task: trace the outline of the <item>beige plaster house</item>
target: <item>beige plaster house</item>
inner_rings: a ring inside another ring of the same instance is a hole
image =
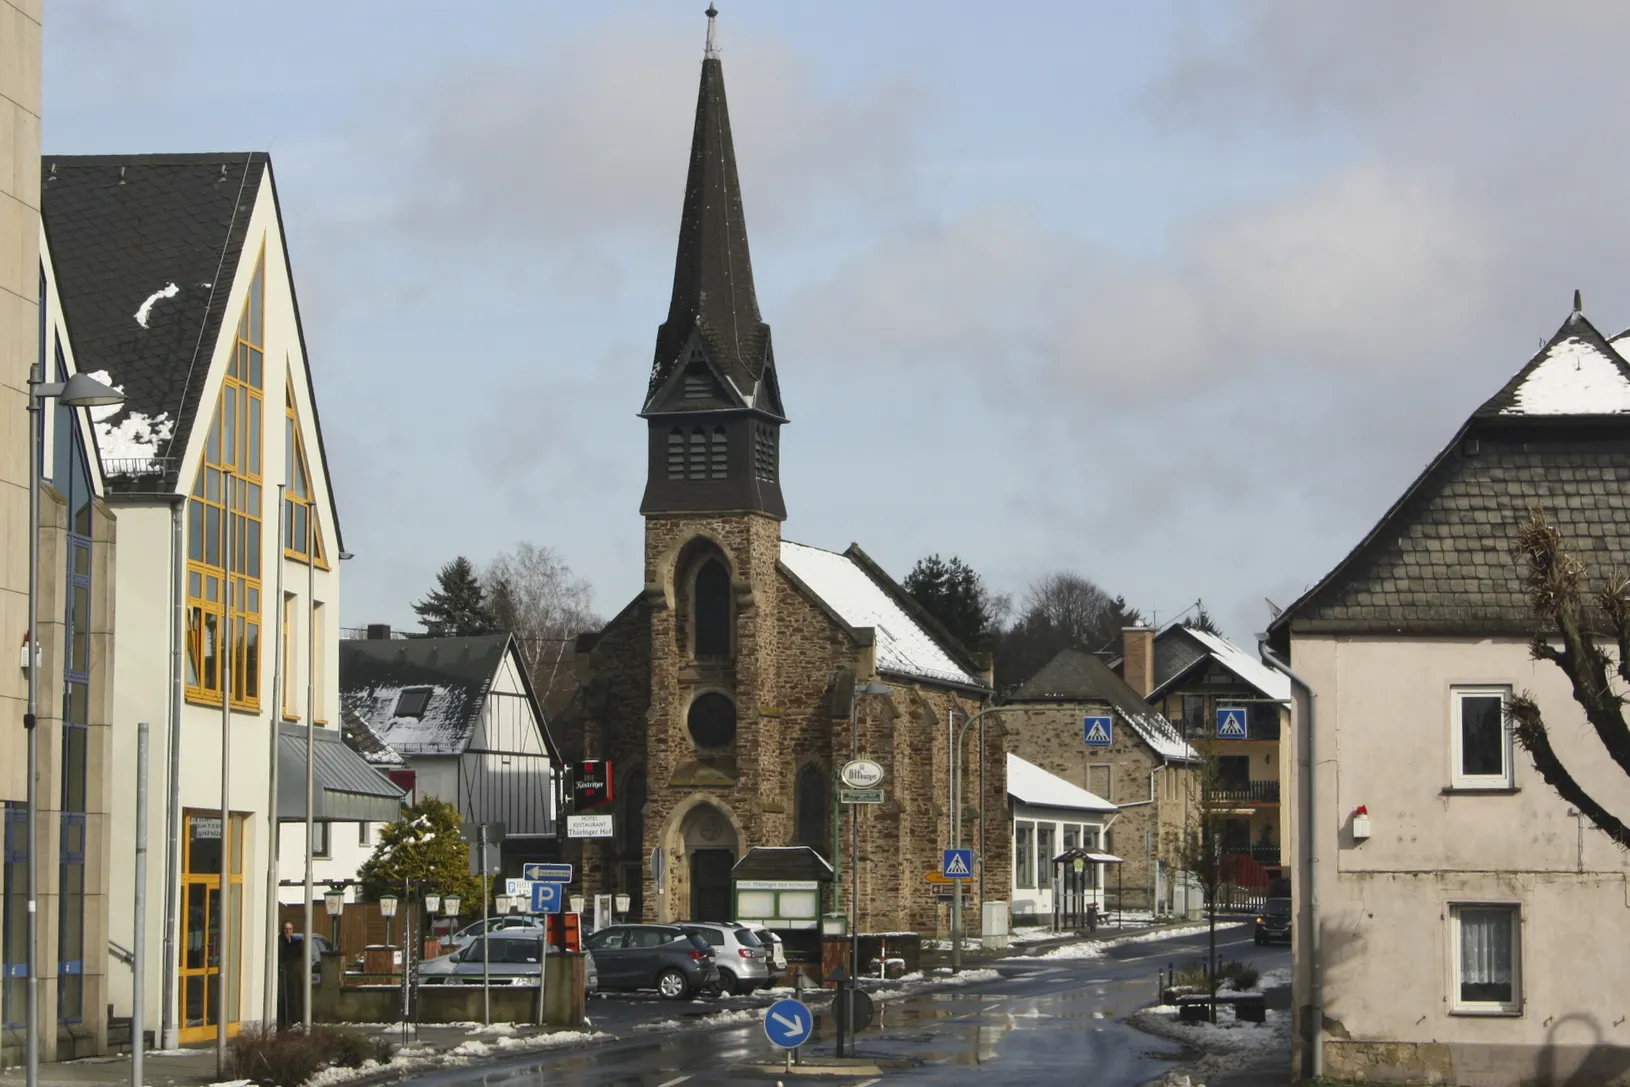
[[[1630,562],[1630,362],[1581,315],[1577,308],[1538,354],[1473,414],[1355,550],[1271,625],[1270,642],[1311,690],[1298,690],[1296,709],[1296,961],[1297,1059],[1302,1072],[1378,1080],[1402,1079],[1496,1087],[1521,1084],[1620,1083],[1630,1077],[1630,1021],[1623,1006],[1630,947],[1616,935],[1630,918],[1630,859],[1559,798],[1513,741],[1503,708],[1514,692],[1536,698],[1559,756],[1592,795],[1619,814],[1630,808],[1630,783],[1605,753],[1556,665],[1532,660],[1527,644],[1542,629],[1525,598],[1513,534],[1538,503],[1586,562],[1593,585]]]

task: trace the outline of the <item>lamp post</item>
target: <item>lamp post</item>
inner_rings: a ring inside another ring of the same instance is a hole
[[[325,908],[331,923],[331,946],[337,951],[339,946],[338,934],[339,920],[343,912],[345,897],[345,890],[341,887],[333,887],[324,893]]]
[[[854,1003],[853,987],[859,976],[859,950],[860,928],[859,922],[860,896],[858,876],[859,862],[859,805],[851,805],[851,915],[849,936],[851,948],[850,979],[850,993],[845,1004],[845,1015],[851,1055],[855,1052],[853,1016]],[[859,758],[858,725],[858,703],[860,695],[887,695],[892,691],[888,685],[875,681],[868,681],[856,686],[851,701],[851,762]]]
[[[389,947],[391,942],[391,922],[396,912],[398,901],[397,896],[388,894],[378,896],[378,904],[381,915],[385,922],[385,936],[384,943]]]
[[[119,405],[126,399],[123,393],[86,374],[76,374],[61,384],[44,382],[40,363],[31,369],[28,391],[29,434],[29,553],[26,651],[27,655],[26,706],[24,720],[27,742],[27,806],[26,1003],[25,1077],[27,1087],[38,1087],[40,1015],[39,1008],[38,890],[39,886],[39,756],[37,726],[38,669],[40,660],[38,627],[39,573],[41,414],[44,400],[57,399],[64,407],[75,408]]]

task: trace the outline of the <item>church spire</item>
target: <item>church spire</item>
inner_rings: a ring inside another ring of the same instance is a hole
[[[693,333],[699,333],[709,357],[720,374],[734,382],[742,396],[751,399],[764,376],[770,332],[760,317],[754,286],[746,226],[716,33],[716,8],[707,8],[708,25],[668,318],[659,329],[648,397],[655,395],[681,362]]]
[[[640,510],[649,517],[749,514],[786,517],[779,479],[779,430],[785,424],[769,331],[758,309],[716,33],[716,9],[708,5],[708,25],[668,315],[657,334],[654,360],[641,414],[648,421],[648,479]]]

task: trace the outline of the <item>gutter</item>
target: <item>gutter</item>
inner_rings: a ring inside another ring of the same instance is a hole
[[[1259,654],[1263,663],[1284,675],[1305,694],[1307,713],[1297,713],[1298,762],[1307,766],[1304,776],[1306,805],[1302,815],[1302,832],[1298,837],[1297,865],[1308,889],[1308,917],[1306,925],[1297,925],[1307,946],[1310,971],[1309,1014],[1300,1024],[1311,1059],[1310,1078],[1318,1080],[1324,1073],[1323,1047],[1324,1000],[1323,996],[1316,831],[1317,802],[1315,705],[1316,696],[1310,684],[1299,676],[1271,650],[1264,635],[1259,641]]]

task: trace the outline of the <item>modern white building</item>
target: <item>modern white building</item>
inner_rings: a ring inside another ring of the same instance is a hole
[[[60,156],[44,159],[42,209],[66,326],[72,330],[80,368],[103,376],[128,398],[95,422],[95,448],[118,521],[121,558],[112,613],[130,651],[113,664],[107,885],[112,889],[106,938],[147,956],[144,1026],[169,1044],[213,1038],[219,1015],[212,996],[225,979],[227,1029],[266,1016],[264,967],[273,946],[269,903],[276,808],[271,773],[304,778],[304,746],[292,766],[278,724],[337,726],[336,641],[342,546],[270,159],[256,154]],[[375,774],[365,791],[333,780],[319,761],[318,819],[394,818],[401,792]],[[133,931],[137,722],[152,726],[146,931]],[[104,1000],[126,1015],[131,1003],[131,974],[111,971]]]
[[[1114,820],[1118,806],[1009,752],[1007,756],[1007,788],[1013,832],[1011,912],[1014,924],[1041,924],[1051,918],[1059,895],[1061,874],[1053,862],[1060,855],[1073,850],[1099,855],[1107,828]],[[1106,861],[1084,859],[1085,902],[1103,908]]]
[[[1630,1030],[1623,1005],[1630,946],[1613,935],[1630,915],[1630,858],[1543,779],[1531,756],[1515,744],[1506,713],[1513,695],[1528,693],[1544,716],[1552,749],[1587,793],[1620,818],[1630,809],[1630,781],[1582,710],[1561,667],[1530,652],[1535,636],[1562,644],[1526,598],[1524,558],[1513,547],[1519,527],[1539,507],[1585,566],[1583,623],[1603,632],[1612,626],[1594,603],[1596,591],[1630,564],[1630,371],[1624,335],[1610,343],[1578,311],[1574,312],[1535,357],[1478,409],[1348,556],[1273,622],[1269,644],[1312,689],[1296,693],[1294,778],[1295,952],[1296,1055],[1305,1075],[1494,1087],[1621,1082],[1630,1066]],[[1614,723],[1606,735],[1622,745],[1624,726]],[[1619,646],[1603,638],[1610,663]]]

